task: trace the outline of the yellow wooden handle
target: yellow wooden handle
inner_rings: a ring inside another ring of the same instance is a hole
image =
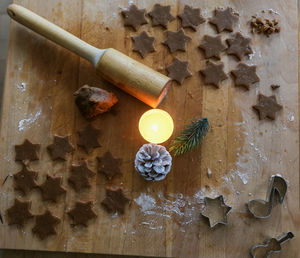
[[[37,33],[62,46],[66,48],[84,58],[91,62],[95,66],[95,68],[100,58],[105,51],[94,47],[73,35],[38,15],[27,9],[19,5],[12,4],[8,6],[7,11],[8,14],[11,18],[29,28]]]

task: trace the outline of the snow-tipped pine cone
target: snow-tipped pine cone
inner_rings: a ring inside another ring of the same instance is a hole
[[[151,143],[147,144],[144,144],[139,150],[136,155],[135,164],[135,168],[137,172],[143,176],[146,180],[151,181],[159,181],[164,179],[169,172],[171,168],[172,164],[172,158],[171,156],[164,146],[159,145]]]

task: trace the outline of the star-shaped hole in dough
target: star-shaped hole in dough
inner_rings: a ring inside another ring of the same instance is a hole
[[[131,26],[136,32],[140,27],[142,25],[148,23],[145,16],[146,12],[146,10],[144,9],[138,9],[136,5],[131,5],[128,10],[125,10],[121,12],[124,18],[124,25],[127,26]]]
[[[79,136],[79,139],[77,145],[85,149],[88,154],[90,150],[94,148],[101,147],[100,142],[99,144],[98,138],[102,131],[96,128],[91,124],[88,124],[84,129],[78,132]]]
[[[178,16],[181,20],[181,24],[183,28],[189,27],[196,31],[197,26],[205,22],[205,18],[201,15],[201,10],[198,8],[193,8],[187,5],[185,5],[183,13],[179,14]]]
[[[149,12],[149,16],[151,17],[152,21],[152,26],[155,26],[160,25],[165,28],[167,28],[168,23],[174,20],[176,18],[169,12],[171,11],[171,7],[169,6],[163,6],[159,4],[155,4],[151,12]]]
[[[29,219],[35,216],[30,212],[31,202],[32,201],[20,201],[20,200],[16,198],[13,206],[6,210],[7,215],[8,225],[12,225],[14,224],[22,227],[28,219]]]
[[[260,80],[256,73],[256,66],[253,65],[251,66],[244,63],[239,63],[236,69],[232,71],[231,72],[234,77],[235,85],[236,86],[241,86],[247,89],[248,90],[250,90],[251,85],[255,83],[260,81]]]
[[[228,7],[226,9],[220,8],[216,8],[214,12],[214,16],[211,18],[209,20],[210,23],[216,26],[217,32],[219,33],[225,30],[232,32],[236,23],[238,22],[239,16],[236,12],[234,12],[232,8]]]
[[[205,55],[205,58],[213,58],[220,59],[220,53],[226,49],[226,45],[222,42],[221,36],[219,35],[215,37],[209,35],[205,35],[202,40],[201,45],[200,43],[199,48],[203,50]]]
[[[98,172],[103,174],[105,175],[107,179],[111,180],[114,176],[118,174],[122,174],[120,168],[120,167],[122,163],[122,159],[118,158],[114,158],[110,152],[106,152],[103,157],[97,157],[97,158],[99,165]]]
[[[251,40],[250,38],[244,37],[241,33],[237,32],[231,38],[227,39],[226,40],[226,41],[228,45],[227,54],[233,55],[237,57],[239,59],[237,60],[242,60],[243,56],[248,55],[252,53],[252,50],[250,46]]]
[[[121,214],[124,214],[125,206],[130,200],[124,195],[122,188],[118,187],[107,187],[106,190],[106,195],[105,199],[101,202],[101,205],[110,213],[115,213],[117,212]]]
[[[167,31],[167,39],[162,43],[166,45],[167,45],[171,53],[172,53],[178,50],[185,51],[186,51],[186,48],[187,44],[191,39],[191,38],[185,35],[183,30],[181,29],[176,32],[171,31]]]
[[[42,184],[39,187],[40,191],[41,189],[42,199],[45,201],[49,200],[53,202],[57,202],[59,196],[65,193],[66,193],[66,189],[62,187],[62,177],[53,177],[49,175],[47,175],[46,181]]]
[[[181,85],[185,79],[186,78],[190,76],[191,76],[191,72],[188,69],[188,62],[186,61],[182,61],[177,58],[175,58],[172,64],[168,66],[167,67],[166,69],[168,73],[168,77],[169,77],[177,82]]]
[[[32,161],[39,160],[38,153],[38,152],[40,148],[40,144],[34,144],[32,143],[27,139],[26,138],[22,145],[15,145],[15,150],[16,154],[15,159],[16,161],[20,161],[26,164],[30,161]]]
[[[86,188],[90,188],[91,187],[90,178],[96,174],[88,168],[87,163],[86,161],[82,161],[80,165],[72,165],[71,168],[71,174],[68,180],[69,184],[73,187],[76,192],[80,192],[82,190]]]
[[[204,202],[205,202],[205,206],[201,213],[201,215],[207,218],[208,218],[210,227],[212,228],[218,224],[227,224],[227,218],[228,214],[232,208],[229,206],[225,204],[223,196],[219,196],[213,199],[208,197],[205,197]]]
[[[42,240],[46,238],[51,235],[55,235],[57,234],[55,228],[55,226],[61,222],[61,220],[57,217],[53,215],[52,214],[49,210],[46,210],[44,214],[38,215],[35,216],[35,221],[36,219],[35,225],[32,229],[32,232],[35,234]]]
[[[258,99],[258,104],[253,106],[253,108],[257,111],[259,116],[259,120],[262,120],[266,118],[270,118],[271,120],[275,120],[276,114],[279,111],[283,108],[282,105],[278,104],[275,95],[270,96],[268,97],[262,94],[259,94]]]
[[[47,145],[47,150],[48,150],[50,155],[53,161],[54,160],[59,159],[66,160],[66,154],[74,150],[74,147],[70,144],[69,137],[70,136],[58,136],[56,135],[55,134],[53,143],[48,146]]]
[[[22,170],[17,173],[13,175],[14,181],[14,186],[15,190],[19,190],[20,191],[25,195],[33,189],[37,187],[37,183],[35,182],[36,178],[37,180],[38,172],[29,170],[24,164]]]
[[[132,39],[134,41],[134,45],[133,50],[137,52],[144,58],[146,57],[148,53],[153,52],[155,51],[154,44],[155,37],[151,37],[144,31],[137,36],[133,36]]]
[[[88,226],[88,221],[92,219],[97,217],[97,214],[93,211],[92,207],[93,203],[91,201],[85,202],[78,201],[75,203],[75,207],[67,213],[72,219],[73,220],[73,224],[71,224],[75,226],[78,225],[82,225],[86,227]]]
[[[224,71],[224,65],[222,62],[216,63],[212,63],[214,62],[207,61],[206,67],[200,71],[204,78],[204,84],[208,85],[212,85],[218,88],[220,88],[220,83],[224,80],[228,78]]]

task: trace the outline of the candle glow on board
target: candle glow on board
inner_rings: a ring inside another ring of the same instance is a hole
[[[151,109],[144,113],[141,117],[139,121],[139,130],[143,138],[149,142],[158,144],[164,142],[169,139],[173,132],[174,126],[172,117],[165,111],[164,111],[160,109]]]

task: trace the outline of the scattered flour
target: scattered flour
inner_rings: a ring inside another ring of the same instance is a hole
[[[155,208],[156,202],[156,200],[151,196],[144,193],[143,193],[137,198],[133,200],[140,206],[140,210],[143,212],[150,210],[154,208]]]
[[[288,120],[289,122],[293,122],[295,119],[294,113],[290,112],[288,115]]]
[[[39,109],[35,115],[31,114],[28,116],[30,117],[19,121],[18,125],[18,129],[19,131],[23,131],[36,121],[41,114],[41,109]]]
[[[20,83],[22,84],[17,84],[16,82],[16,86],[21,92],[25,92],[26,90],[26,86],[28,85],[24,82]]]
[[[210,178],[212,177],[212,172],[210,168],[207,168],[207,177]]]
[[[192,196],[183,195],[182,193],[172,194],[164,194],[161,192],[156,193],[158,194],[141,193],[138,197],[134,199],[135,203],[139,206],[140,210],[144,216],[143,220],[140,224],[152,230],[162,230],[164,226],[162,225],[163,221],[158,218],[163,218],[167,220],[171,219],[175,220],[180,227],[181,232],[185,232],[184,227],[192,225],[195,223],[198,223],[199,217],[199,211],[203,205],[205,196],[214,197],[218,195],[212,188],[209,192],[204,188],[197,192]]]
[[[248,174],[244,173],[241,173],[241,172],[237,170],[235,171],[237,175],[238,175],[241,180],[243,184],[247,184],[248,182],[249,177]]]

